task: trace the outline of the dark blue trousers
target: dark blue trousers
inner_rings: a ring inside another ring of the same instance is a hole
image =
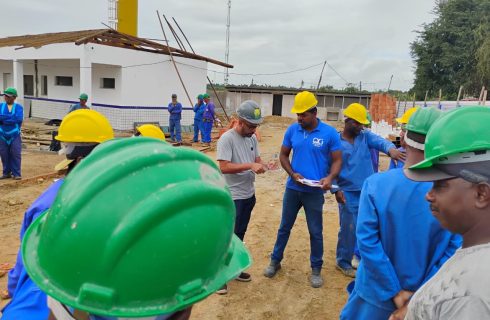
[[[252,211],[256,203],[255,194],[250,198],[246,199],[234,200],[236,211],[236,216],[234,232],[239,238],[243,241],[250,219]]]
[[[20,134],[9,143],[0,137],[0,156],[3,166],[3,175],[5,176],[11,174],[16,177],[21,177],[21,153],[22,143]]]

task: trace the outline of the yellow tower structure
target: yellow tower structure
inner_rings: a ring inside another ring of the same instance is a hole
[[[134,36],[137,36],[138,18],[138,0],[117,0],[117,31]]]

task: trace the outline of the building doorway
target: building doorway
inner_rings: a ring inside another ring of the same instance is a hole
[[[282,114],[282,107],[283,95],[278,94],[274,94],[273,97],[273,102],[272,115],[281,116]]]

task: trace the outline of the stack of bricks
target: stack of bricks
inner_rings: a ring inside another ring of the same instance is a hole
[[[379,123],[382,119],[389,124],[394,126],[396,122],[395,123],[396,113],[396,99],[388,94],[372,94],[371,97],[369,111],[371,115],[373,121]]]

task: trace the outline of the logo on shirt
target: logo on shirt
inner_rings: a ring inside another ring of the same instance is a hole
[[[323,145],[323,141],[324,143],[323,139],[319,138],[313,138],[312,142],[314,147],[322,147]]]

